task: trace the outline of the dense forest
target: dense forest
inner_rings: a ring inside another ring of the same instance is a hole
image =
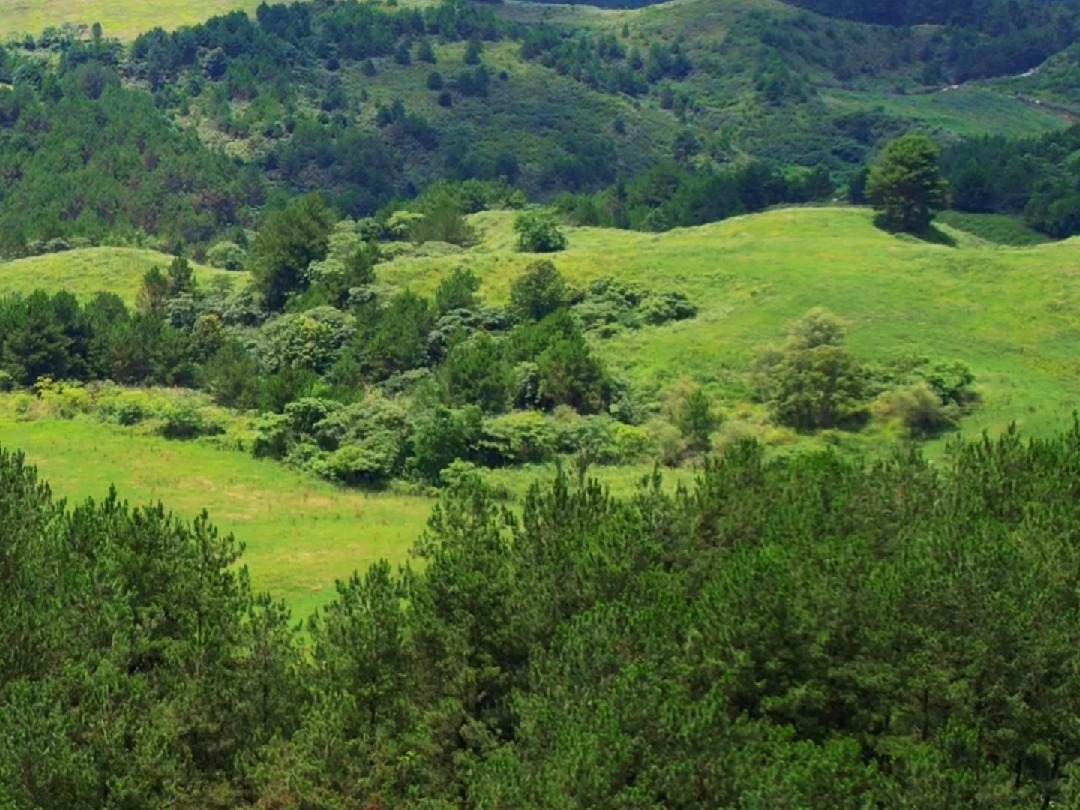
[[[572,224],[658,232],[787,205],[874,203],[881,229],[909,232],[888,245],[946,252],[932,219],[941,209],[1006,215],[1053,239],[1080,233],[1080,125],[1032,138],[961,137],[841,95],[937,90],[945,83],[1014,75],[1076,45],[1079,0],[1004,0],[723,4],[707,31],[646,16],[600,27],[526,5],[449,0],[420,8],[323,0],[224,14],[177,31],[151,30],[124,46],[99,28],[50,30],[0,45],[0,260],[113,244],[155,247],[173,258],[145,273],[135,299],[59,291],[0,296],[0,394],[15,421],[45,406],[178,442],[222,437],[221,413],[245,424],[229,448],[329,485],[439,499],[405,566],[382,561],[337,583],[335,599],[308,617],[252,587],[240,542],[217,531],[207,513],[187,523],[161,505],[133,507],[116,495],[69,504],[19,454],[0,448],[0,810],[519,810],[793,809],[1030,810],[1080,806],[1080,543],[1080,418],[1055,438],[1022,441],[1015,428],[923,457],[918,443],[953,433],[983,404],[973,369],[953,356],[853,352],[847,335],[873,321],[802,308],[750,357],[707,357],[701,380],[638,381],[616,363],[607,338],[664,334],[723,315],[678,289],[684,268],[658,264],[631,283],[618,267],[575,275]],[[727,308],[780,295],[771,277],[728,286],[719,249],[707,283]],[[720,384],[743,424],[784,435],[781,454],[734,432],[721,440]],[[491,469],[554,464],[520,501],[485,477]],[[615,497],[589,474],[598,464],[652,468],[630,496]],[[389,276],[393,258],[446,260],[429,289]],[[158,413],[124,387],[185,389]],[[505,281],[505,297],[481,295],[481,276]],[[853,437],[894,447],[857,458]],[[477,272],[477,255],[495,241],[503,254]],[[197,281],[196,260],[221,270],[210,283]]]
[[[655,230],[712,220],[777,204],[825,200],[855,179],[884,143],[913,124],[879,109],[835,109],[819,97],[821,86],[859,82],[935,84],[1024,71],[1074,42],[1074,9],[1068,4],[990,4],[940,20],[936,9],[911,6],[884,29],[797,11],[787,16],[756,10],[732,17],[719,49],[716,42],[679,34],[586,28],[550,21],[523,23],[497,6],[450,0],[420,11],[350,3],[262,5],[253,18],[236,11],[175,32],[149,31],[126,48],[97,31],[90,37],[60,29],[0,47],[0,255],[16,257],[90,243],[146,244],[171,251],[182,244],[199,256],[217,240],[242,243],[266,210],[280,208],[296,196],[318,190],[339,214],[355,218],[381,213],[442,179],[502,182],[539,201],[561,198],[560,209],[578,222]],[[1030,211],[1030,224],[1054,237],[1071,234],[1068,156],[1059,143],[1043,149],[1014,143],[994,148],[1039,159],[1038,182],[1004,201],[970,193],[971,176],[955,202],[961,210]],[[859,14],[822,6],[813,10],[846,18]]]
[[[398,572],[385,563],[338,585],[338,598],[298,631],[284,606],[252,591],[234,540],[217,534],[205,517],[185,525],[159,508],[132,509],[113,497],[72,507],[57,501],[18,456],[0,455],[0,581],[6,604],[0,621],[0,803],[9,808],[415,808],[784,807],[1039,808],[1073,805],[1080,748],[1072,721],[1080,707],[1075,670],[1080,620],[1076,596],[1080,425],[1055,439],[1023,443],[1015,434],[954,447],[946,463],[932,465],[908,452],[868,466],[825,453],[769,463],[754,443],[735,447],[705,468],[692,488],[668,494],[654,479],[632,497],[617,501],[595,484],[559,479],[533,489],[520,515],[509,512],[475,479],[465,474],[447,493],[415,547],[416,563]]]

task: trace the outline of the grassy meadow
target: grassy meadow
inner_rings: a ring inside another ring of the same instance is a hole
[[[101,23],[106,36],[130,39],[147,30],[157,27],[173,29],[182,25],[198,23],[212,16],[239,9],[253,13],[261,0],[144,0],[140,2],[120,2],[112,0],[0,0],[0,37],[30,33],[37,34],[49,27],[67,24],[84,24],[88,26],[95,22]]]
[[[607,274],[654,289],[684,291],[699,308],[697,319],[619,334],[597,344],[610,365],[649,395],[657,396],[681,379],[692,378],[707,386],[729,416],[729,429],[760,435],[778,444],[806,444],[792,434],[767,428],[760,410],[748,404],[748,374],[762,348],[783,338],[785,326],[816,306],[828,308],[847,322],[850,347],[867,363],[913,353],[942,361],[963,360],[976,372],[984,406],[965,421],[965,431],[1001,430],[1014,420],[1024,430],[1042,433],[1060,427],[1080,401],[1080,244],[1075,240],[1020,248],[1004,247],[945,225],[942,230],[954,244],[933,244],[882,232],[873,225],[871,211],[851,208],[785,209],[662,234],[633,233],[591,228],[569,229],[569,250],[551,257],[567,279],[580,286]],[[377,268],[383,280],[429,293],[455,264],[473,269],[484,281],[483,293],[496,302],[507,299],[511,279],[537,257],[514,252],[513,214],[489,211],[473,218],[481,239],[476,247],[452,257],[402,256]],[[872,432],[857,437],[827,436],[828,441],[878,443],[883,437]]]
[[[130,248],[96,247],[49,254],[0,263],[0,295],[32,292],[38,288],[52,292],[66,290],[82,298],[88,298],[99,292],[114,292],[130,305],[134,303],[144,275],[155,265],[165,271],[173,260],[171,256],[151,250]],[[194,264],[196,279],[200,284],[227,283],[232,286],[247,274],[229,272]]]
[[[113,485],[121,497],[136,505],[161,501],[177,515],[190,519],[206,509],[214,523],[246,544],[245,560],[256,586],[286,600],[300,618],[331,597],[334,582],[380,558],[401,562],[424,526],[433,502],[430,498],[358,493],[339,489],[274,463],[256,460],[249,455],[196,442],[170,441],[84,418],[69,420],[50,419],[26,422],[0,419],[0,446],[22,450],[57,495],[73,501],[103,497]]]

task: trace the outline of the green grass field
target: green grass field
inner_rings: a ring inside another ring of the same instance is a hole
[[[217,527],[233,534],[246,544],[245,559],[256,586],[288,601],[296,616],[305,616],[332,596],[334,582],[380,558],[401,562],[424,526],[433,502],[429,498],[363,494],[342,490],[301,475],[279,464],[256,460],[245,454],[196,443],[173,442],[83,418],[68,421],[52,420],[28,422],[0,421],[0,446],[22,450],[57,494],[74,501],[103,497],[114,484],[121,497],[136,505],[159,501],[184,518],[195,517],[204,507]]]
[[[101,499],[113,485],[121,497],[136,506],[161,501],[178,516],[189,520],[205,509],[222,532],[232,532],[246,547],[243,561],[250,569],[255,586],[287,601],[297,618],[305,617],[333,596],[334,583],[380,559],[402,564],[425,526],[435,501],[432,497],[389,493],[370,494],[338,488],[274,462],[255,460],[249,454],[199,442],[176,442],[87,418],[16,421],[10,413],[0,418],[0,447],[22,451],[57,495],[74,503],[89,498]],[[488,482],[507,491],[517,504],[534,481],[552,479],[555,465],[537,465],[526,468],[485,472]],[[592,473],[618,494],[630,494],[653,468],[647,464],[629,467],[595,469]],[[665,479],[670,485],[692,474],[688,471],[666,473]]]
[[[38,34],[46,28],[70,23],[90,25],[100,21],[106,35],[123,39],[132,39],[140,33],[155,27],[171,29],[187,24],[198,23],[214,15],[237,9],[253,12],[261,0],[144,0],[140,2],[123,2],[116,0],[0,0],[0,37],[27,33]]]
[[[974,368],[985,405],[965,422],[966,431],[1001,430],[1013,420],[1029,431],[1043,432],[1059,428],[1080,402],[1080,244],[1076,240],[1021,248],[1002,247],[945,226],[958,243],[953,247],[887,234],[874,227],[870,211],[843,207],[781,210],[663,234],[632,233],[590,228],[569,229],[569,250],[552,258],[568,279],[579,285],[608,274],[658,290],[683,290],[700,307],[697,319],[659,327],[622,333],[597,345],[612,367],[647,392],[658,393],[681,378],[695,378],[709,387],[730,417],[745,420],[748,430],[761,425],[761,413],[746,404],[748,373],[761,348],[782,338],[785,325],[821,305],[848,322],[850,347],[867,362],[913,353],[941,360],[962,360]],[[451,258],[402,257],[377,268],[383,280],[429,293],[456,264],[473,269],[484,281],[484,293],[495,302],[506,299],[511,281],[535,257],[513,251],[512,213],[488,212],[473,218],[483,240],[472,250]],[[882,437],[867,433],[858,442],[877,442]]]
[[[173,257],[156,251],[130,248],[99,247],[74,250],[0,263],[0,294],[28,293],[40,288],[51,292],[66,290],[84,298],[103,291],[114,292],[130,304],[134,302],[145,273],[155,265],[165,271]],[[234,285],[247,275],[242,273],[232,273],[194,264],[197,282],[205,284],[215,283],[215,278]]]

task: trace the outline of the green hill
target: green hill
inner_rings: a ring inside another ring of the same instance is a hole
[[[85,298],[99,292],[114,292],[130,305],[134,303],[145,273],[154,266],[166,269],[173,257],[156,251],[132,248],[97,247],[60,252],[0,263],[0,294],[29,293],[42,288],[50,292],[68,291]],[[232,273],[196,264],[194,267],[198,283],[235,285],[247,275],[243,273]]]
[[[786,325],[812,308],[826,307],[848,323],[849,345],[864,361],[877,362],[912,353],[936,360],[963,360],[976,372],[985,405],[965,422],[966,431],[999,430],[1015,420],[1023,429],[1041,434],[1060,427],[1080,401],[1076,359],[1080,346],[1080,285],[1074,240],[1025,248],[1005,248],[946,227],[957,246],[933,244],[887,234],[873,227],[870,211],[859,209],[807,208],[780,210],[657,235],[584,228],[569,231],[569,250],[553,257],[560,271],[576,285],[608,274],[652,289],[684,291],[700,309],[696,319],[623,333],[598,342],[603,356],[628,379],[655,395],[685,376],[709,385],[743,429],[761,434],[762,413],[747,402],[749,371],[762,348],[781,339]],[[402,257],[378,267],[382,280],[430,292],[455,264],[472,269],[484,279],[484,293],[497,302],[506,298],[510,281],[533,257],[514,252],[511,214],[491,211],[473,218],[483,241],[453,258]],[[792,434],[770,431],[770,441],[781,444],[797,441]]]

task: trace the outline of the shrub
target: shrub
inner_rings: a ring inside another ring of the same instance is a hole
[[[314,470],[320,475],[332,481],[352,486],[381,486],[391,479],[394,470],[398,448],[393,436],[385,433],[378,433],[368,437],[363,443],[347,445],[322,458],[313,465]]]
[[[138,424],[144,419],[145,415],[144,409],[140,403],[132,401],[126,401],[118,404],[115,410],[115,419],[118,424],[122,426],[132,426]]]
[[[508,310],[512,320],[518,323],[526,323],[540,321],[549,315],[567,306],[570,298],[570,292],[562,276],[550,260],[540,260],[529,265],[522,274],[512,283]]]
[[[234,242],[223,241],[216,244],[207,251],[207,263],[213,267],[230,271],[240,271],[244,269],[247,253],[244,249]]]
[[[720,426],[721,421],[713,411],[708,398],[702,389],[698,387],[689,392],[678,405],[675,415],[675,424],[685,440],[688,448],[693,451],[706,452],[711,449],[711,433]]]
[[[515,218],[514,226],[518,236],[518,248],[521,252],[542,253],[558,252],[567,249],[567,239],[553,213],[540,210],[521,211]]]
[[[215,423],[206,419],[202,412],[191,403],[178,403],[165,411],[162,417],[162,423],[159,429],[159,434],[165,438],[177,440],[189,440],[203,436],[218,435],[224,432],[223,428]]]
[[[787,342],[781,348],[768,350],[759,361],[756,373],[759,395],[769,407],[773,418],[780,424],[802,431],[855,426],[864,416],[865,374],[859,363],[843,346],[843,330],[836,318],[821,310],[813,310],[791,328]]]
[[[881,417],[899,420],[911,438],[927,438],[955,428],[958,420],[958,409],[954,406],[946,406],[938,394],[927,383],[918,383],[902,389],[887,392],[881,396],[875,404],[875,409]]]
[[[290,421],[289,417],[279,414],[263,414],[254,425],[256,435],[252,444],[252,453],[255,458],[268,458],[280,460],[285,458],[289,450],[291,440]]]
[[[539,413],[526,411],[513,413],[487,420],[484,424],[481,454],[485,463],[489,465],[540,463],[551,459],[555,453],[558,439],[555,428],[550,419]]]

